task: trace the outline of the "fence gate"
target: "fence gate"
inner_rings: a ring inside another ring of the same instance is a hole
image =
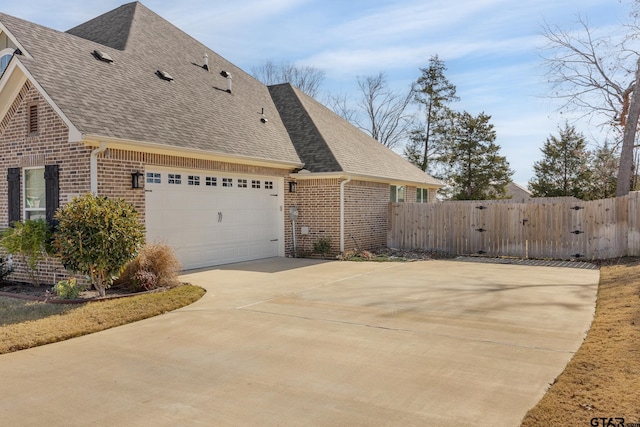
[[[490,253],[489,240],[489,226],[487,223],[487,214],[488,206],[481,204],[476,204],[471,211],[471,228],[470,233],[472,237],[470,247],[469,249],[470,253],[479,254],[481,255]]]

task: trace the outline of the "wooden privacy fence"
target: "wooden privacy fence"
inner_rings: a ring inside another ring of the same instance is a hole
[[[640,192],[632,192],[628,196],[594,201],[558,200],[546,199],[542,202],[518,203],[502,203],[498,201],[478,201],[425,203],[390,203],[389,210],[388,246],[392,248],[445,252],[457,255],[481,254],[492,256],[508,256],[530,258],[569,259],[573,258],[604,259],[625,256],[640,256]]]

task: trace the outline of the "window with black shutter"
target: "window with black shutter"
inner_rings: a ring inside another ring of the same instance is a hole
[[[20,202],[20,168],[9,168],[7,176],[8,186],[8,221],[9,225],[16,221],[20,221],[20,213],[21,209]]]
[[[49,224],[53,226],[55,223],[54,217],[59,205],[59,165],[46,165],[44,170],[46,202],[45,201],[46,211],[46,219]]]

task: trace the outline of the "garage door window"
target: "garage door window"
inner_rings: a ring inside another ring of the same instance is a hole
[[[252,188],[257,189],[259,189],[261,184],[262,183],[258,180],[252,180]]]
[[[273,189],[273,182],[271,181],[265,181],[264,184],[264,188],[267,189]]]
[[[199,186],[200,184],[200,177],[198,176],[188,176],[188,185],[193,186]]]
[[[146,177],[146,183],[155,184],[160,184],[161,182],[161,174],[159,173],[147,172]]]
[[[174,184],[178,185],[181,184],[181,175],[179,174],[168,174],[168,183],[170,184]]]
[[[238,179],[237,181],[239,189],[240,188],[247,188],[247,180],[245,179]]]
[[[217,178],[208,176],[205,180],[206,186],[215,187],[217,186]]]
[[[222,186],[225,187],[233,187],[233,179],[231,178],[223,178],[222,182]]]

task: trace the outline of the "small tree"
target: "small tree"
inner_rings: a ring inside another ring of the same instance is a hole
[[[134,258],[144,243],[144,229],[133,206],[121,199],[115,200],[88,194],[74,200],[58,210],[55,217],[58,222],[58,228],[55,234],[54,246],[65,268],[90,276],[93,285],[102,297],[106,290],[120,273],[125,264]]]
[[[499,155],[500,146],[494,142],[496,138],[494,127],[490,122],[491,116],[481,113],[477,116],[473,116],[467,112],[455,113],[447,135],[449,147],[447,149],[446,160],[450,169],[448,179],[451,183],[451,197],[456,200],[472,200],[499,199],[505,197],[507,184],[511,181],[513,173],[505,156]]]
[[[0,237],[0,244],[7,252],[16,256],[26,267],[31,283],[35,286],[39,286],[40,282],[39,277],[39,264],[43,260],[51,253],[51,232],[50,227],[45,220],[26,220],[23,222],[14,222],[11,227],[4,231]]]
[[[605,199],[616,195],[617,174],[619,161],[619,156],[616,149],[610,145],[605,141],[604,145],[597,147],[591,154],[591,158],[589,168],[591,171],[590,189],[589,190],[588,199]]]
[[[543,159],[534,163],[534,178],[528,183],[534,197],[549,197],[572,196],[582,199],[586,198],[591,179],[591,172],[589,168],[589,157],[584,136],[572,126],[565,124],[565,128],[559,129],[559,137],[553,136],[548,137],[541,150],[543,154]]]

